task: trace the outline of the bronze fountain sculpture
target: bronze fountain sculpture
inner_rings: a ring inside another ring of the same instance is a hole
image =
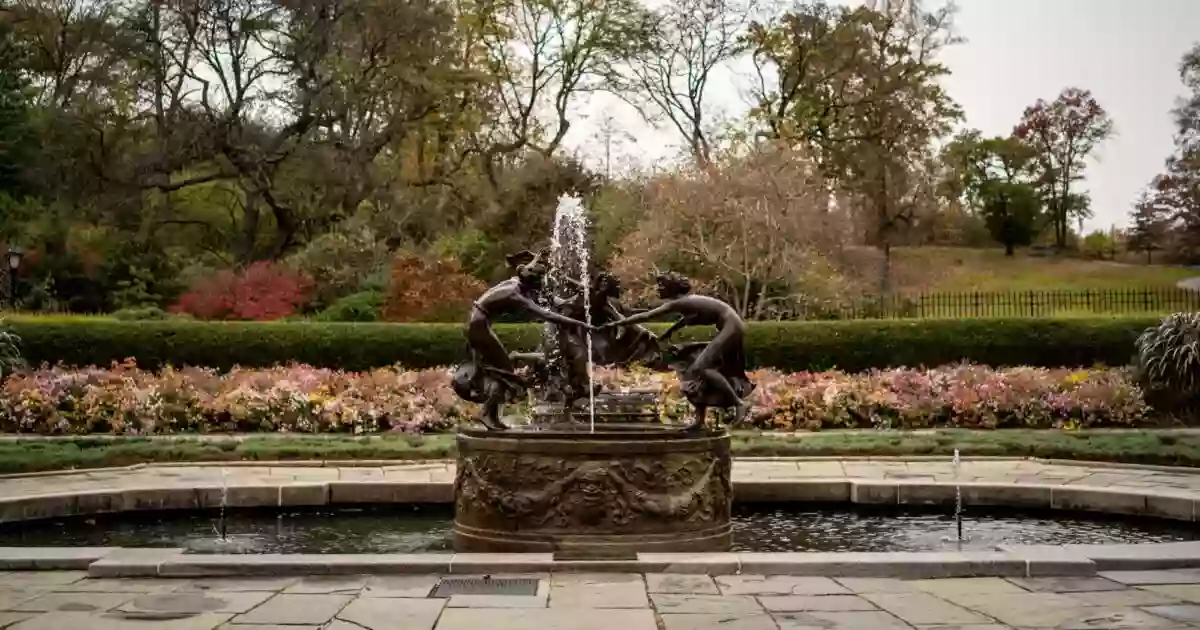
[[[644,551],[726,551],[731,541],[730,439],[724,428],[706,426],[705,417],[708,407],[733,408],[738,419],[749,410],[745,398],[755,389],[745,374],[742,340],[746,326],[733,308],[718,299],[691,294],[688,279],[674,273],[661,274],[656,280],[664,304],[648,312],[630,313],[620,304],[620,283],[609,273],[588,274],[586,253],[563,251],[556,235],[555,252],[522,252],[508,258],[517,275],[486,291],[473,307],[465,329],[471,360],[455,369],[453,388],[460,397],[483,405],[479,419],[486,429],[461,429],[458,436],[454,538],[456,551],[550,551],[569,557],[625,557]],[[682,392],[697,412],[691,422],[683,426],[657,422],[630,422],[634,414],[622,410],[634,392],[605,392],[605,405],[613,405],[615,421],[596,422],[601,404],[589,365],[628,365],[636,362],[667,370],[668,358],[679,374]],[[495,314],[517,310],[546,323],[541,348],[535,353],[508,353],[491,328]],[[529,422],[509,427],[500,420],[500,407],[532,391],[536,399]],[[711,342],[674,345],[664,349],[662,343],[683,326],[715,325],[718,332]],[[683,316],[661,338],[637,324],[676,312]],[[555,229],[568,208],[581,209],[578,200],[563,196]],[[575,403],[586,399],[592,404],[581,410]]]
[[[601,331],[614,326],[629,326],[669,313],[678,313],[682,315],[658,340],[665,341],[676,331],[686,326],[715,325],[718,332],[712,341],[673,346],[674,354],[681,359],[679,370],[683,392],[696,411],[695,420],[685,428],[691,430],[705,427],[707,408],[712,407],[735,407],[735,421],[741,421],[750,409],[744,399],[756,388],[745,374],[743,338],[747,327],[739,314],[728,304],[716,298],[691,294],[690,281],[681,275],[669,272],[658,275],[656,280],[660,297],[668,301],[653,310],[604,324],[600,327]]]
[[[480,422],[490,429],[506,429],[498,415],[501,403],[523,393],[529,383],[515,373],[513,359],[493,331],[491,318],[500,313],[521,310],[543,320],[556,322],[571,327],[590,329],[589,325],[544,308],[536,303],[536,295],[548,270],[545,252],[522,251],[507,257],[509,264],[517,270],[515,276],[491,288],[473,303],[465,328],[465,335],[472,360],[457,369],[452,380],[454,390],[460,397],[472,402],[483,403]]]

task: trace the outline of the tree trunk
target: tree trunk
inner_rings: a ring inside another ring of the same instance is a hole
[[[258,193],[244,190],[245,197],[240,228],[234,243],[233,252],[235,261],[239,264],[248,263],[255,260],[261,215]]]
[[[1069,211],[1070,189],[1070,172],[1065,172],[1063,178],[1062,195],[1059,201],[1059,214],[1061,218],[1061,234],[1057,236],[1059,249],[1066,249],[1067,234],[1069,230]]]
[[[1014,244],[1010,241],[1005,241],[1005,257],[1014,257]]]
[[[890,295],[891,287],[890,262],[890,244],[885,237],[881,244],[881,248],[883,255],[881,262],[880,277],[880,283],[881,295],[886,296]]]

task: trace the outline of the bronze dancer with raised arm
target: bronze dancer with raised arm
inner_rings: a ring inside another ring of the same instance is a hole
[[[715,325],[718,334],[707,344],[694,344],[682,350],[684,357],[694,353],[688,351],[703,347],[681,372],[681,388],[696,410],[696,417],[687,429],[698,429],[704,426],[707,407],[735,407],[735,421],[743,419],[750,409],[744,399],[756,388],[745,375],[743,341],[747,326],[734,308],[725,302],[711,297],[691,294],[690,280],[676,273],[667,272],[657,276],[656,280],[659,296],[668,301],[657,308],[613,322],[608,323],[601,327],[626,326],[648,321],[672,312],[683,315],[658,340],[662,343],[682,327],[700,325]]]
[[[507,256],[508,263],[517,269],[517,275],[490,288],[474,302],[465,327],[465,335],[471,354],[471,362],[458,367],[452,382],[455,392],[464,399],[484,404],[479,419],[488,429],[500,430],[508,428],[499,419],[500,406],[505,400],[519,395],[528,384],[515,373],[512,359],[492,328],[492,319],[501,313],[524,312],[538,319],[568,326],[590,329],[589,325],[544,308],[534,301],[549,268],[544,251],[538,254],[526,251]]]

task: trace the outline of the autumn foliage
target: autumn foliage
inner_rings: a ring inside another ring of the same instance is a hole
[[[1107,139],[1114,134],[1114,124],[1109,114],[1088,90],[1068,86],[1052,103],[1041,99],[1026,109],[1021,120],[1015,128],[1013,135],[1033,148],[1039,168],[1039,187],[1049,213],[1050,224],[1054,227],[1055,242],[1060,248],[1066,246],[1072,219],[1090,217],[1090,210],[1072,190],[1072,184],[1083,177],[1086,167],[1086,160]]]
[[[212,320],[238,320],[273,321],[294,314],[309,301],[312,282],[307,276],[272,262],[257,262],[240,271],[224,270],[196,281],[171,309],[172,312],[189,314],[199,319]]]
[[[831,207],[828,187],[809,156],[779,145],[752,149],[744,154],[722,155],[712,168],[656,177],[647,183],[645,219],[619,243],[621,252],[612,265],[627,287],[630,300],[649,299],[648,286],[656,268],[669,268],[689,275],[699,290],[721,296],[747,319],[769,318],[773,308],[784,307],[800,298],[818,299],[845,291],[839,256],[853,229],[853,218]]]
[[[408,255],[397,257],[392,264],[387,295],[383,310],[384,319],[392,322],[442,321],[464,316],[473,299],[485,291],[487,287],[483,282],[463,272],[455,261],[446,259],[430,260],[416,256]]]

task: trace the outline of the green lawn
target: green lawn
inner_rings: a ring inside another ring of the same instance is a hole
[[[893,269],[899,290],[908,294],[947,292],[1066,291],[1113,290],[1174,287],[1179,280],[1200,275],[1197,271],[1180,267],[1093,260],[1063,256],[1036,257],[1019,250],[1012,259],[1005,256],[1002,248],[902,247],[893,250]]]
[[[749,432],[735,433],[733,443],[734,456],[862,456],[951,455],[957,447],[963,456],[1018,456],[1200,467],[1200,434],[1150,432],[1001,430],[995,431],[945,430],[932,433],[874,432],[836,432],[812,434],[799,437],[762,435]],[[454,437],[450,435],[423,436],[327,437],[253,437],[240,441],[204,441],[184,437],[167,439],[82,437],[68,440],[33,440],[0,442],[0,472],[10,473],[129,465],[152,462],[319,460],[415,460],[442,459],[454,456]]]

